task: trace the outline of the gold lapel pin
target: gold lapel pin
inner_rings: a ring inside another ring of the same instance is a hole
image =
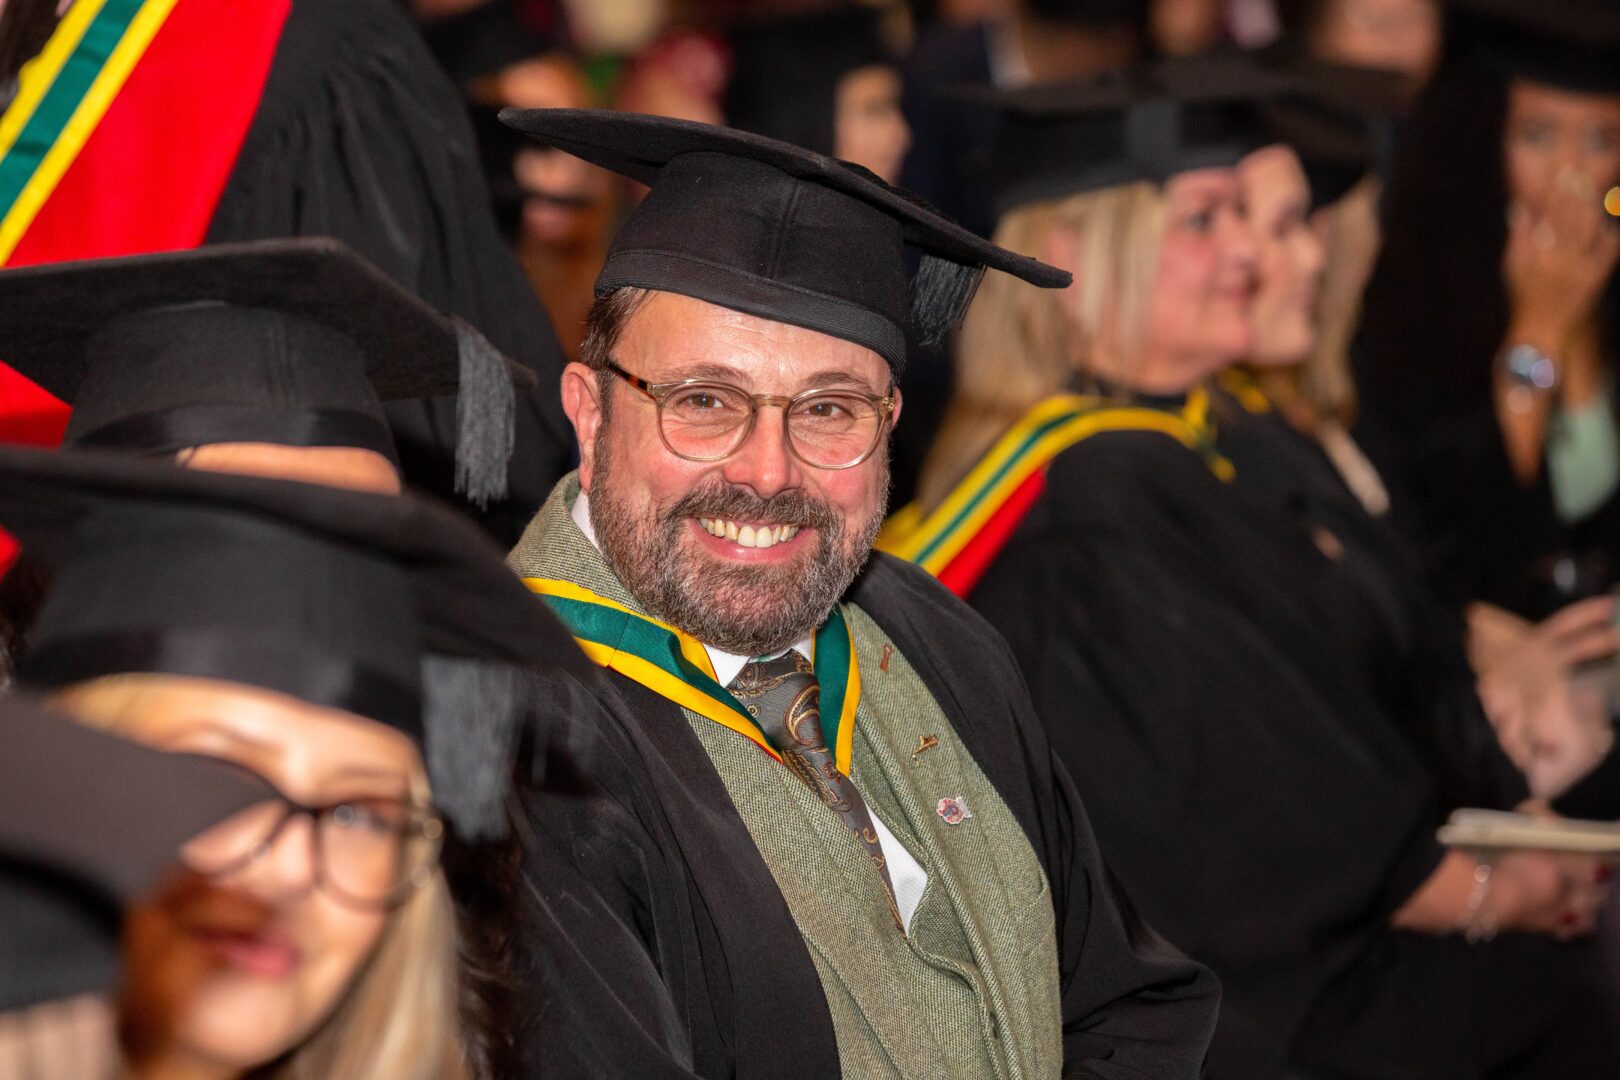
[[[926,751],[934,748],[939,745],[939,740],[937,736],[931,734],[919,736],[918,743],[912,754],[913,764],[916,764],[919,756]]]

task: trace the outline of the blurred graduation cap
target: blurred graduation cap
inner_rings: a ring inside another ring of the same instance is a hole
[[[733,68],[722,107],[729,125],[829,155],[835,152],[837,86],[853,70],[897,63],[883,36],[883,10],[866,4],[848,3],[827,10],[742,21],[730,28]]]
[[[472,523],[422,497],[365,494],[321,486],[199,470],[103,452],[0,450],[0,522],[53,576],[17,672],[23,684],[56,687],[111,674],[141,672],[212,678],[255,686],[384,722],[422,743],[438,806],[464,836],[499,833],[513,747],[528,704],[525,671],[590,671],[572,638],[505,567],[501,553]]]
[[[1539,83],[1578,92],[1620,94],[1620,7],[1611,0],[1451,0],[1448,9],[1448,58],[1470,62],[1509,78],[1521,77]]]
[[[125,904],[151,893],[178,862],[182,845],[242,809],[277,795],[269,784],[250,772],[208,758],[158,751],[82,725],[20,694],[0,698],[0,1012],[112,988],[118,973],[120,911]]]
[[[501,119],[531,137],[652,188],[616,235],[596,284],[597,296],[625,286],[680,293],[768,319],[805,327],[860,344],[880,354],[897,372],[904,366],[906,329],[913,326],[925,342],[939,341],[958,323],[985,269],[998,269],[1042,287],[1061,287],[1070,281],[1067,273],[984,241],[861,167],[764,136],[689,121],[600,110],[506,110]],[[921,255],[915,276],[908,272],[908,248]]]
[[[1116,70],[1085,79],[1002,90],[964,87],[952,96],[995,106],[1002,115],[990,178],[997,215],[1023,205],[1141,181],[1161,183],[1180,173],[1203,168],[1229,167],[1271,139],[1259,106],[1299,89],[1298,79],[1234,54],[1167,61]]]
[[[73,407],[65,442],[155,455],[217,442],[263,442],[299,446],[345,446],[375,451],[399,463],[380,402],[458,394],[457,489],[479,503],[503,496],[513,441],[515,386],[533,387],[533,373],[503,358],[471,325],[433,309],[337,240],[317,237],[225,244],[159,254],[57,263],[0,271],[0,359]]]
[[[1334,203],[1377,166],[1393,142],[1395,122],[1405,109],[1409,79],[1400,73],[1321,61],[1290,50],[1274,49],[1262,53],[1264,60],[1299,82],[1293,92],[1261,103],[1258,110],[1271,141],[1288,144],[1298,153],[1311,185],[1312,209]]]

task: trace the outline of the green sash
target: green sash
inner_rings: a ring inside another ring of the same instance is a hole
[[[781,757],[749,712],[718,681],[704,645],[681,630],[637,612],[577,584],[554,579],[524,577],[524,584],[544,599],[571,630],[583,651],[597,664],[616,671],[677,704],[745,736],[778,761]],[[811,659],[821,690],[821,720],[827,744],[833,751],[837,768],[848,776],[860,685],[858,665],[843,614],[836,607],[814,636]]]

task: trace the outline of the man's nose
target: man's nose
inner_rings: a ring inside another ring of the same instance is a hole
[[[724,463],[722,472],[728,482],[750,488],[759,497],[768,498],[799,483],[799,464],[789,447],[785,419],[785,405],[770,404],[761,406],[755,416],[753,426],[746,439]]]

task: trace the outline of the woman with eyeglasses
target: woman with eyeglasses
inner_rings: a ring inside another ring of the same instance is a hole
[[[1497,751],[1485,719],[1414,709],[1425,672],[1410,678],[1385,597],[1330,531],[1304,528],[1250,480],[1227,446],[1212,379],[1256,349],[1256,297],[1276,301],[1240,167],[1276,142],[1261,107],[1298,91],[1248,64],[1161,64],[1117,81],[1008,96],[1004,159],[1010,163],[998,241],[1075,271],[1074,288],[1047,296],[985,282],[963,327],[958,398],[921,489],[930,503],[894,524],[888,543],[936,573],[1001,631],[1020,663],[1038,711],[1093,820],[1103,852],[1147,921],[1222,979],[1222,1009],[1205,1069],[1212,1079],[1588,1076],[1609,1050],[1589,933],[1606,892],[1593,863],[1514,854],[1485,869],[1438,844],[1434,831],[1457,805],[1514,806],[1525,786]],[[1259,160],[1300,170],[1285,147]]]
[[[341,1077],[345,1080],[421,1080],[507,1074],[494,1059],[509,1033],[467,1005],[480,978],[498,976],[498,957],[477,956],[456,922],[439,848],[491,843],[505,831],[505,800],[532,673],[518,669],[529,647],[563,668],[578,651],[472,527],[416,497],[372,495],[84,453],[0,453],[0,519],[53,573],[19,676],[84,722],[165,750],[218,757],[266,777],[279,792],[196,837],[181,851],[185,872],[131,911],[125,924],[126,976],[119,1002],[124,1067],[132,1078]]]

